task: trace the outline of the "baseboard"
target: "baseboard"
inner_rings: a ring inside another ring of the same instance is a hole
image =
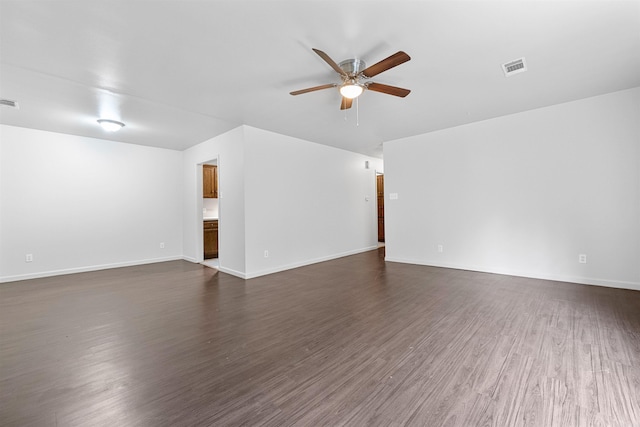
[[[195,258],[187,256],[175,256],[172,257],[149,259],[126,262],[107,264],[89,266],[48,271],[19,275],[0,277],[0,283],[26,280],[47,277],[102,270],[140,265],[177,260],[183,260],[194,263],[199,263]],[[222,266],[218,267],[218,271],[244,279],[250,279],[282,271],[288,270],[352,255],[378,249],[377,245],[340,253],[339,253],[304,261],[288,264],[250,273],[246,273],[227,268]]]
[[[535,272],[520,271],[505,269],[495,269],[478,266],[463,265],[452,263],[445,263],[427,260],[421,260],[406,258],[385,257],[385,261],[446,268],[481,272],[530,278],[563,282],[623,289],[636,290],[640,291],[640,283],[634,282],[576,276],[543,274]]]
[[[284,265],[258,271],[246,273],[246,279],[250,279],[266,275],[288,270],[335,259],[356,254],[378,249],[378,245],[367,247],[344,252],[317,258]]]
[[[232,275],[236,277],[238,277],[242,279],[247,279],[246,274],[242,272],[231,269],[225,267],[219,266],[218,269],[221,272]]]
[[[322,257],[284,265],[254,272],[246,273],[221,266],[217,267],[219,271],[246,280],[266,275],[314,264],[352,255],[377,249],[378,245],[368,247]],[[187,257],[182,258],[188,261],[196,262],[194,259]]]
[[[218,271],[238,277],[242,279],[246,279],[246,277],[245,273],[231,269],[222,266],[218,266],[217,269]],[[183,255],[182,259],[193,263],[201,263],[201,261],[199,261],[192,257],[184,256]]]
[[[0,283],[4,283],[18,281],[63,275],[102,270],[140,265],[179,260],[181,260],[185,257],[179,256],[169,257],[148,259],[107,264],[96,265],[81,267],[48,271],[10,276],[4,276],[0,277]]]

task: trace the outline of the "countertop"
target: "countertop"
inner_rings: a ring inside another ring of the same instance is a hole
[[[216,220],[217,222],[218,218],[219,217],[204,217],[203,220],[206,221],[211,221]]]

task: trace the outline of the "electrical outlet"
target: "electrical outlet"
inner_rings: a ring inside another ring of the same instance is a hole
[[[438,253],[443,253],[443,245],[439,244],[438,246],[437,244],[437,249]]]
[[[586,264],[587,262],[587,255],[585,254],[579,254],[578,261],[579,263]]]
[[[268,258],[269,256],[269,252],[270,251],[266,250],[264,252],[264,258]]]
[[[25,257],[25,262],[33,262],[33,254],[26,254]]]
[[[389,196],[390,196],[390,200],[397,200],[398,198],[398,193],[390,193]]]
[[[160,248],[163,249],[165,248],[165,243],[163,242],[160,243]]]

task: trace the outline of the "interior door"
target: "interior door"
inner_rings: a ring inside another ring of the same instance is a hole
[[[377,199],[378,221],[378,242],[385,242],[384,225],[384,175],[381,174],[376,176]]]

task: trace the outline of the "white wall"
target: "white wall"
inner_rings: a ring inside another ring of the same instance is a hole
[[[458,268],[601,285],[640,289],[640,88],[628,90],[385,143],[386,242],[387,260]],[[578,264],[578,254],[587,254],[587,264]],[[389,193],[398,193],[398,200],[390,200]],[[437,245],[443,245],[444,251],[438,254]]]
[[[202,227],[201,164],[217,157],[219,178],[219,254],[220,270],[240,277],[249,278],[375,248],[377,244],[376,229],[375,169],[382,169],[381,161],[353,153],[245,126],[241,126],[225,134],[204,142],[184,151],[184,258],[193,261],[200,261],[202,257]],[[364,169],[364,160],[370,160],[370,170]],[[264,250],[269,250],[269,258],[264,258]],[[365,202],[365,194],[371,198]]]
[[[246,277],[254,277],[273,272],[373,249],[377,247],[377,227],[375,169],[381,170],[381,160],[279,134],[245,126],[244,131],[246,147],[245,157],[246,221]],[[365,169],[365,160],[370,161],[370,169]],[[268,259],[263,256],[266,249],[269,253]]]
[[[0,125],[0,281],[5,281],[182,258],[181,200],[182,188],[182,152],[36,130]],[[33,254],[33,262],[25,263],[25,254]],[[166,248],[159,249],[162,241]]]
[[[184,186],[183,191],[183,238],[184,258],[194,262],[203,261],[203,228],[202,175],[202,164],[217,158],[219,185],[219,261],[221,270],[233,274],[241,276],[245,273],[245,201],[244,178],[245,169],[244,162],[244,131],[242,126],[183,151]]]
[[[202,260],[202,163],[216,159],[219,167],[220,266],[223,271],[243,277],[250,277],[376,248],[375,169],[381,170],[381,161],[345,151],[243,126],[181,152],[2,125],[0,129],[0,281],[6,281],[183,258],[194,262]],[[26,264],[24,256],[33,253],[34,261]],[[364,160],[370,160],[371,169],[364,169]],[[270,258],[263,258],[264,249],[270,250]]]

